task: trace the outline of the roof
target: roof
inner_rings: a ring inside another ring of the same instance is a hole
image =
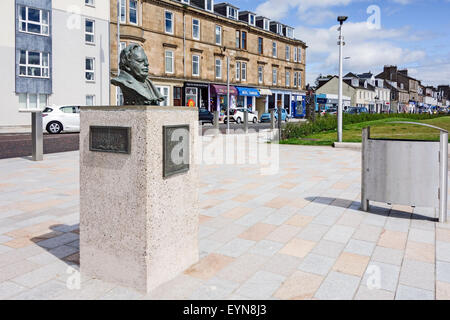
[[[236,9],[238,9],[240,8],[232,4],[226,2],[222,2],[222,3],[215,4],[214,7],[222,7],[227,6],[232,7]]]

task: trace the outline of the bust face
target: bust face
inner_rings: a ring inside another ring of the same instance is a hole
[[[140,47],[138,49],[134,50],[134,51],[130,60],[128,64],[129,71],[131,75],[141,82],[145,82],[146,79],[148,75],[149,70],[148,66],[149,66],[148,60],[144,50]]]

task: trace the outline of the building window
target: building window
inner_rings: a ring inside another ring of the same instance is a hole
[[[95,59],[93,58],[86,58],[85,61],[85,79],[88,81],[95,81],[95,73],[94,69],[95,65]]]
[[[263,83],[263,66],[258,66],[258,83],[261,84]]]
[[[262,37],[258,37],[258,54],[263,54],[263,39]]]
[[[240,31],[236,31],[236,48],[240,48]]]
[[[290,59],[290,46],[288,45],[286,45],[286,60],[289,61]]]
[[[238,18],[237,19],[238,14],[238,10],[232,7],[226,7],[228,8],[227,12],[227,14],[228,12],[227,17],[230,18],[237,20]]]
[[[86,95],[86,106],[93,106],[95,103],[95,96],[93,95]]]
[[[43,35],[49,35],[49,12],[43,10],[31,8],[23,6],[19,6],[19,31],[33,33]]]
[[[241,66],[240,62],[236,62],[236,80],[238,81],[240,80]]]
[[[299,72],[294,72],[293,86],[296,87],[297,87],[298,73]]]
[[[165,53],[165,72],[169,74],[173,74],[174,72],[174,52],[170,50],[166,50]]]
[[[165,11],[165,32],[171,34],[173,34],[173,13],[169,11]]]
[[[19,69],[19,76],[33,77],[44,78],[49,78],[49,53],[37,52],[21,50],[20,52]]]
[[[222,27],[217,25],[216,24],[215,31],[215,40],[217,45],[221,45],[222,43]]]
[[[192,76],[199,76],[200,74],[200,56],[198,55],[193,55],[192,58]]]
[[[120,22],[122,23],[126,23],[126,0],[120,0]]]
[[[85,42],[91,44],[95,43],[95,22],[92,20],[86,19],[85,22]]]
[[[192,22],[192,35],[193,39],[198,40],[200,40],[200,20],[196,19],[193,19]]]
[[[273,85],[277,85],[277,69],[275,68],[273,68],[272,75],[272,81]]]
[[[302,85],[302,74],[300,71],[298,74],[298,87],[300,87],[301,89]]]
[[[89,6],[94,6],[95,5],[94,0],[85,0],[85,4]]]
[[[294,51],[294,62],[297,62],[297,55],[298,53],[297,48],[294,48],[293,53]]]
[[[243,62],[242,61],[241,67],[242,71],[241,75],[241,79],[242,81],[246,81],[247,79],[247,63]]]
[[[269,31],[270,29],[270,21],[267,19],[262,20],[264,21],[264,30],[265,30]]]
[[[181,0],[181,2],[186,4],[190,4],[190,0]]]
[[[40,109],[42,110],[47,106],[48,102],[48,95],[44,94],[34,94],[20,93],[19,96],[19,108],[20,110],[33,109]]]
[[[217,79],[221,79],[222,77],[222,60],[220,59],[216,59],[215,62],[215,71],[216,77]]]
[[[253,26],[255,26],[255,16],[251,14],[249,16],[249,24]]]
[[[169,86],[156,86],[156,87],[163,97],[165,98],[164,101],[160,102],[160,106],[168,106],[169,102],[169,98],[170,88]]]
[[[285,80],[286,86],[289,87],[290,87],[290,71],[286,71],[285,76],[286,79]]]
[[[132,24],[138,24],[138,16],[137,11],[138,5],[137,0],[130,0],[129,3],[129,22]]]
[[[302,49],[300,48],[298,48],[298,62],[301,63],[302,61]]]
[[[208,11],[213,12],[213,0],[205,0],[205,9]]]
[[[244,31],[243,30],[241,34],[242,42],[242,46],[241,48],[245,50],[247,49],[247,35],[246,37],[247,33]]]
[[[277,56],[277,43],[275,42],[273,42],[272,53],[273,57],[276,58]]]

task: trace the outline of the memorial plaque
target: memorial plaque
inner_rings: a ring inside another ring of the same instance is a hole
[[[163,177],[166,178],[171,176],[189,171],[189,163],[190,159],[189,150],[189,125],[176,125],[172,126],[163,126]]]
[[[102,152],[117,153],[130,154],[131,144],[131,127],[121,127],[99,126],[90,126],[89,139],[89,151]]]

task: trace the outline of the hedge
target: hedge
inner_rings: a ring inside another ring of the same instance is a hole
[[[301,138],[309,135],[326,131],[337,130],[337,116],[326,114],[313,122],[301,123],[287,123],[282,130],[282,139]],[[358,115],[352,114],[343,114],[343,125],[353,124],[371,121],[381,120],[389,118],[398,118],[416,120],[425,120],[445,116],[445,115],[416,114],[400,113],[395,113],[391,114],[362,114]]]

